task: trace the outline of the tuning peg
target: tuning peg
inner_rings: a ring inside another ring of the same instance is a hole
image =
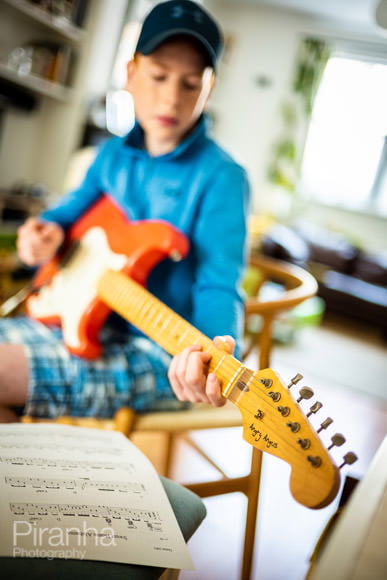
[[[278,405],[277,408],[277,409],[281,414],[281,415],[285,417],[289,415],[290,413],[290,408],[287,406]]]
[[[297,441],[297,442],[301,447],[303,449],[307,449],[309,448],[311,443],[309,439],[307,438],[299,438]]]
[[[287,422],[286,424],[290,429],[291,431],[295,433],[299,431],[300,429],[300,424],[297,422]]]
[[[303,377],[304,376],[299,373],[297,373],[291,380],[288,386],[289,389],[295,384],[299,382]]]
[[[310,408],[309,412],[305,415],[308,417],[312,414],[317,413],[322,407],[323,406],[321,402],[317,401],[310,407]]]
[[[316,468],[321,466],[322,462],[321,458],[318,456],[313,456],[309,455],[308,454],[307,459],[311,464],[313,467],[317,467]]]
[[[319,429],[317,429],[317,433],[321,432],[324,429],[326,429],[333,423],[333,419],[332,419],[329,417],[326,418],[321,424]]]
[[[268,378],[262,378],[261,380],[260,378],[260,383],[264,385],[267,389],[268,388],[272,385],[273,382],[272,379]]]
[[[311,388],[307,387],[303,387],[299,392],[300,396],[297,400],[297,402],[299,402],[303,399],[305,399],[306,400],[311,398],[314,394],[313,390]]]
[[[281,398],[281,396],[280,392],[270,391],[267,394],[268,396],[272,398],[274,402],[278,402]]]
[[[355,453],[351,452],[347,452],[343,457],[344,461],[343,462],[339,467],[340,470],[345,464],[350,465],[356,462],[358,458]]]
[[[341,434],[339,433],[337,433],[331,437],[332,443],[328,448],[328,450],[335,446],[340,446],[346,441],[345,437]]]

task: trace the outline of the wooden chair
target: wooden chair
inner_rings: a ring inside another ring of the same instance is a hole
[[[56,420],[58,422],[95,428],[118,429],[131,438],[147,433],[162,433],[167,443],[163,459],[158,468],[160,474],[170,477],[175,446],[180,437],[216,469],[220,476],[217,480],[183,484],[202,498],[236,492],[245,494],[247,502],[243,558],[241,573],[242,580],[248,580],[251,575],[259,494],[262,454],[258,449],[252,449],[250,469],[247,474],[241,477],[229,477],[189,435],[198,430],[238,427],[242,425],[241,415],[237,407],[228,402],[223,408],[215,408],[202,404],[194,405],[187,410],[138,414],[127,408],[120,409],[111,420],[87,418],[62,417]],[[259,356],[256,370],[269,367],[272,344],[272,329],[274,320],[283,312],[290,309],[315,294],[317,289],[316,281],[310,274],[299,267],[280,261],[256,256],[251,259],[250,268],[256,275],[246,303],[246,329],[248,329],[250,317],[258,314],[262,317],[263,323],[260,332],[247,332],[247,346],[244,359],[257,348]],[[272,300],[262,301],[259,296],[259,291],[267,280],[275,280],[283,289],[280,295]],[[23,417],[26,422],[36,420],[29,417]]]
[[[253,274],[251,278],[250,287],[246,289],[248,294],[245,307],[246,311],[245,322],[245,348],[243,356],[244,361],[255,348],[258,352],[258,369],[263,369],[269,367],[272,344],[273,326],[274,322],[283,312],[288,311],[307,299],[315,295],[317,291],[317,283],[314,277],[304,269],[286,262],[260,256],[252,256],[250,260],[250,270]],[[266,282],[274,282],[282,287],[282,291],[274,298],[264,300],[260,298],[260,293]],[[257,315],[261,316],[262,324],[259,329],[252,329],[250,323],[251,318]]]

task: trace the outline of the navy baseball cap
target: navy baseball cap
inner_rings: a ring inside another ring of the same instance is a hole
[[[170,0],[158,4],[150,11],[144,20],[135,51],[145,55],[151,54],[162,42],[175,35],[187,35],[196,39],[205,50],[208,55],[211,65],[215,70],[217,61],[223,46],[223,41],[222,34],[217,24],[209,13],[199,5],[189,0]]]

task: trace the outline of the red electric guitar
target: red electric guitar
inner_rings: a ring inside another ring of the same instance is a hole
[[[98,358],[101,353],[99,334],[101,327],[112,310],[98,294],[97,284],[102,274],[109,270],[121,272],[127,279],[131,279],[144,286],[149,273],[156,263],[168,257],[174,260],[179,260],[187,254],[189,245],[185,236],[166,222],[159,220],[149,220],[130,222],[110,197],[104,195],[84,214],[68,232],[65,246],[57,257],[39,270],[32,285],[39,293],[33,292],[26,302],[26,311],[32,317],[44,323],[62,326],[64,341],[69,351],[78,356],[89,359]]]
[[[187,255],[188,243],[184,236],[165,222],[157,221],[130,222],[107,196],[98,201],[69,232],[67,243],[74,250],[70,259],[67,254],[66,265],[61,267],[61,255],[40,270],[34,284],[41,287],[39,294],[30,296],[27,302],[27,312],[40,321],[62,324],[65,343],[71,352],[87,358],[97,358],[101,348],[98,341],[99,331],[109,313],[114,309],[174,356],[191,344],[199,344],[212,355],[208,370],[217,374],[222,386],[222,394],[239,408],[242,416],[245,439],[253,446],[287,461],[292,467],[290,486],[292,494],[300,504],[313,508],[320,508],[329,504],[337,494],[340,481],[339,470],[324,447],[308,419],[276,373],[271,369],[256,371],[249,370],[234,357],[215,347],[213,342],[152,295],[144,287],[149,271],[159,261],[166,258],[179,259]],[[351,464],[357,457],[350,452],[344,456],[344,463]],[[344,438],[336,434],[333,444],[341,445]]]

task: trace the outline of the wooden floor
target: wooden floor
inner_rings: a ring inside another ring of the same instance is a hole
[[[293,346],[276,346],[271,365],[286,381],[300,371],[305,377],[301,386],[307,385],[313,388],[317,399],[323,402],[323,408],[310,420],[317,428],[328,415],[334,419],[334,424],[320,435],[323,441],[328,447],[332,435],[337,432],[343,433],[348,441],[341,447],[332,449],[331,453],[336,463],[341,465],[342,457],[347,451],[354,451],[360,459],[352,466],[341,469],[343,482],[347,474],[360,479],[367,470],[377,449],[387,432],[387,383],[386,342],[372,329],[331,319],[323,323],[322,328],[304,329],[299,333]],[[304,580],[312,551],[324,527],[336,509],[340,493],[332,504],[322,510],[311,510],[296,503],[289,491],[289,466],[280,460],[265,453],[264,459],[252,580]],[[245,500],[239,493],[205,500],[208,512],[207,518],[190,542],[190,551],[196,567],[196,571],[181,571],[179,580],[239,580],[240,560],[242,547]],[[226,470],[242,474],[248,465],[250,448],[242,439],[240,428],[201,432],[197,437],[206,444],[208,452],[221,460]],[[181,481],[200,480],[207,467],[183,445],[179,450],[175,478]],[[253,357],[247,366],[256,368]]]

